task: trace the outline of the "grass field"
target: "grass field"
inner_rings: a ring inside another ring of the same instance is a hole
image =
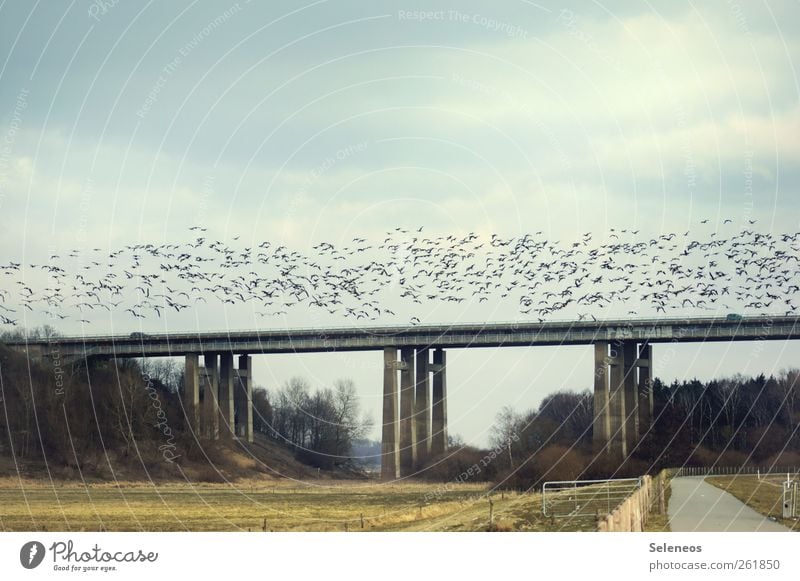
[[[0,530],[9,531],[255,531],[282,531],[479,531],[488,529],[489,503],[484,485],[380,484],[376,482],[304,482],[278,481],[266,485],[262,482],[241,482],[229,485],[216,484],[192,485],[187,484],[117,483],[81,485],[73,482],[52,484],[43,480],[21,481],[0,478]],[[594,518],[550,520],[542,514],[540,494],[493,493],[494,529],[522,531],[568,531],[595,530]]]
[[[739,476],[715,476],[706,478],[706,482],[726,491],[761,514],[772,517],[792,530],[800,531],[800,520],[782,519],[782,482],[786,479],[785,475],[764,477],[760,478],[755,475],[741,475]]]

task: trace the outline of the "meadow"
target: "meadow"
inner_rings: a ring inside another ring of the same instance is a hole
[[[286,531],[485,531],[489,529],[490,498],[492,506],[492,531],[594,531],[594,518],[550,519],[541,513],[541,495],[536,493],[492,492],[489,497],[485,486],[476,484],[434,484],[418,483],[386,484],[375,482],[340,482],[244,481],[227,484],[168,483],[164,484],[133,482],[82,484],[6,478],[0,480],[0,531],[240,531],[263,532]]]
[[[773,475],[762,477],[755,475],[740,475],[738,476],[715,476],[706,478],[706,482],[726,491],[761,514],[772,518],[793,530],[800,531],[800,519],[782,519],[782,482],[786,480],[786,475]]]

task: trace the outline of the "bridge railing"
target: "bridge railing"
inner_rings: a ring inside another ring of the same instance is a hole
[[[427,323],[423,325],[328,327],[266,328],[253,329],[165,332],[150,332],[135,336],[122,334],[114,335],[107,334],[97,335],[60,335],[56,337],[40,337],[8,342],[9,345],[41,344],[51,343],[115,340],[128,342],[173,339],[191,339],[199,336],[266,335],[275,335],[285,333],[318,333],[322,335],[342,333],[387,334],[410,331],[424,333],[444,329],[454,332],[484,328],[516,326],[521,327],[556,328],[566,325],[577,327],[637,326],[648,325],[688,325],[710,323],[723,323],[729,325],[738,325],[761,322],[766,320],[785,323],[798,323],[798,317],[776,315],[745,316],[737,320],[729,320],[723,316],[656,318],[603,319],[593,320],[555,319],[540,322],[533,320],[498,321],[494,322]]]

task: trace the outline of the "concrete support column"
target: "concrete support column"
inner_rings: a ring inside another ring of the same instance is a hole
[[[638,391],[636,372],[637,346],[635,341],[625,341],[622,348],[624,361],[623,363],[624,377],[626,438],[627,446],[626,454],[632,453],[638,443],[639,437],[639,422]]]
[[[220,355],[219,399],[220,421],[221,434],[226,438],[232,439],[235,435],[234,377],[233,354],[226,351]]]
[[[609,395],[609,374],[608,369],[609,357],[608,353],[609,343],[602,341],[594,344],[594,412],[592,441],[595,453],[608,450],[610,434]]]
[[[218,390],[219,382],[218,358],[216,354],[204,354],[204,364],[206,372],[206,379],[204,389],[203,411],[204,431],[206,438],[214,440],[219,438],[219,394]]]
[[[641,438],[650,429],[653,413],[652,369],[652,346],[649,344],[644,344],[639,346],[639,357],[637,363],[639,374],[638,381],[639,423],[639,434]]]
[[[249,355],[240,355],[238,361],[240,382],[240,389],[243,395],[241,400],[242,404],[239,408],[239,421],[242,425],[242,429],[243,435],[247,442],[254,442],[253,417],[253,392],[252,369],[252,357]]]
[[[382,440],[381,477],[384,481],[400,478],[399,449],[398,392],[397,373],[397,348],[387,346],[384,350],[384,358]]]
[[[431,368],[433,372],[432,403],[431,455],[435,456],[446,451],[448,446],[447,427],[447,411],[446,402],[447,398],[446,393],[447,389],[446,382],[446,354],[443,349],[439,348],[434,350],[433,361]]]
[[[420,469],[427,463],[430,451],[430,414],[431,416],[429,389],[429,349],[417,349],[415,366],[416,370],[415,402],[416,448],[417,458],[416,469]]]
[[[401,476],[406,476],[412,474],[417,461],[416,438],[416,424],[414,414],[415,378],[414,349],[405,347],[401,349],[400,382],[400,458]]]
[[[194,354],[185,355],[185,366],[184,387],[183,402],[186,418],[189,426],[196,438],[200,438],[200,394],[199,371],[199,361],[198,355]]]
[[[235,434],[237,438],[243,438],[245,435],[245,424],[244,415],[246,411],[246,396],[244,379],[242,370],[237,368],[234,372],[234,402]]]
[[[612,344],[610,358],[610,375],[608,408],[609,422],[609,442],[608,449],[611,456],[621,460],[627,456],[626,422],[624,384],[624,354],[623,343],[617,342]]]

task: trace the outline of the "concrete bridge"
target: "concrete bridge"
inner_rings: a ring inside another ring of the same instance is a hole
[[[428,457],[443,453],[447,448],[447,406],[446,349],[462,348],[555,345],[594,345],[594,407],[593,440],[596,449],[622,459],[631,452],[651,421],[653,410],[651,383],[654,344],[681,342],[782,340],[800,338],[798,318],[783,316],[705,318],[530,322],[414,326],[144,334],[136,333],[125,336],[97,336],[63,337],[8,344],[34,358],[55,357],[69,359],[181,356],[185,357],[184,408],[193,431],[207,438],[238,437],[253,438],[252,394],[252,354],[358,351],[382,351],[384,356],[382,445],[382,478],[390,479],[408,475],[424,465]],[[234,354],[238,354],[238,369],[234,369]]]

